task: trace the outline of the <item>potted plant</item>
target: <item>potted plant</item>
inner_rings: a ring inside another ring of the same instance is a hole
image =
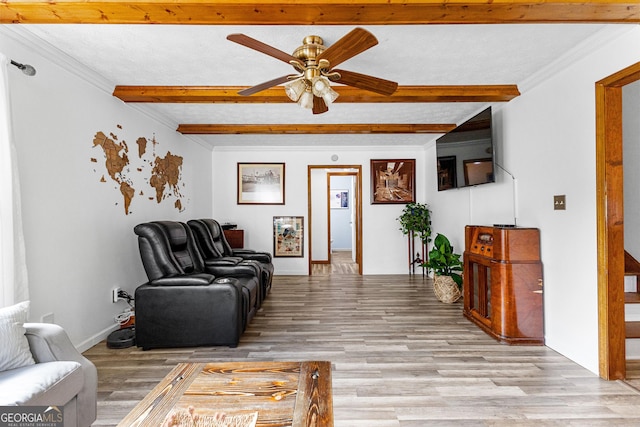
[[[425,260],[421,258],[419,253],[415,253],[414,237],[418,237],[422,245],[422,253],[426,256],[427,245],[431,240],[431,224],[429,205],[412,202],[406,204],[401,214],[397,219],[400,223],[400,229],[404,235],[408,235],[409,249],[409,270],[410,274],[415,271],[415,264],[419,265],[423,267],[423,276],[424,274],[424,264]]]
[[[425,244],[431,242],[431,224],[429,205],[412,202],[406,204],[401,214],[397,219],[400,223],[400,230],[406,235],[413,233]]]
[[[435,237],[433,247],[429,254],[428,260],[422,266],[434,271],[434,292],[440,301],[448,303],[452,303],[456,301],[461,297],[462,283],[462,274],[463,267],[460,259],[461,255],[454,253],[453,248],[448,238],[440,233]]]

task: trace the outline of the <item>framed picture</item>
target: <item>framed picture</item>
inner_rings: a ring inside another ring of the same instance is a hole
[[[415,159],[391,159],[387,160],[371,160],[371,204],[382,204],[405,203],[415,202]]]
[[[285,204],[285,186],[285,163],[237,163],[237,204]]]
[[[457,179],[456,156],[441,156],[443,157],[438,157],[437,162],[438,186],[438,191],[446,190],[457,187]]]
[[[274,233],[273,240],[274,247],[273,252],[275,257],[303,257],[304,239],[304,219],[300,216],[292,217],[273,217],[273,229]]]
[[[331,209],[349,209],[349,194],[348,190],[330,190],[330,194],[329,205]]]

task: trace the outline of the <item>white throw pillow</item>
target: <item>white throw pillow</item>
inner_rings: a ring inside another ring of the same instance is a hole
[[[35,363],[25,334],[24,324],[27,320],[29,307],[29,301],[25,301],[9,307],[0,308],[0,343],[2,343],[0,350],[0,371],[31,365]]]

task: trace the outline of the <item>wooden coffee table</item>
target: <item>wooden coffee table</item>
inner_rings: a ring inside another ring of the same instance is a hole
[[[222,363],[180,363],[117,425],[124,427],[151,426],[159,427],[170,414],[187,411],[191,406],[197,415],[212,417],[224,414],[230,417],[243,415],[248,416],[257,412],[257,426],[333,427],[333,416],[331,378],[331,363],[323,361],[291,362],[256,362],[246,361]]]

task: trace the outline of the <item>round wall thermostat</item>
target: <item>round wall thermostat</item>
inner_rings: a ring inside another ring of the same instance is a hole
[[[331,160],[335,162],[336,161],[337,161],[339,157],[338,156],[337,154],[333,154],[331,157]]]

